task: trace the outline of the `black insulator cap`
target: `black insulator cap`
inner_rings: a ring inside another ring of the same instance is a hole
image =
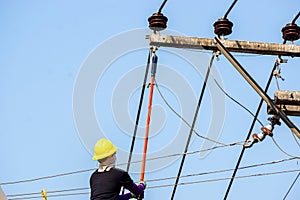
[[[214,33],[219,36],[223,35],[224,36],[231,34],[232,32],[233,23],[227,19],[221,18],[222,19],[218,19],[213,25],[214,27]]]
[[[152,30],[159,31],[163,30],[167,28],[167,24],[168,18],[166,17],[161,13],[154,13],[153,15],[148,18],[149,26],[150,29]]]
[[[296,25],[298,24],[289,23],[289,25],[288,23],[285,27],[281,28],[283,29],[281,30],[283,35],[282,36],[283,39],[289,41],[294,41],[299,39],[300,37],[300,27]]]

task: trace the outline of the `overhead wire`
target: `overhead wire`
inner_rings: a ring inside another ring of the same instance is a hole
[[[296,172],[300,172],[300,169],[292,169],[290,170],[284,170],[272,172],[259,173],[246,175],[239,176],[235,177],[238,179],[245,178],[257,177],[262,176],[266,176],[280,174],[291,173]],[[185,182],[177,183],[177,185],[187,185],[203,183],[212,182],[222,181],[231,179],[231,177],[224,177],[226,178],[221,178],[209,179],[194,181]],[[46,196],[50,197],[57,197],[74,195],[78,195],[89,194],[89,192],[82,192],[80,193],[71,193],[65,194],[49,195]],[[164,184],[160,185],[148,186],[147,189],[161,188],[166,187],[172,187],[176,184]],[[33,196],[35,197],[30,197],[14,198],[8,199],[10,200],[29,199],[35,198],[39,198],[42,196]]]
[[[295,135],[291,132],[292,135],[295,141],[300,148],[300,144],[298,140]]]
[[[299,159],[300,158],[293,157],[291,158],[287,158],[279,160],[268,162],[261,163],[239,167],[239,171],[240,170],[246,169],[259,167],[269,165],[267,166],[272,165],[289,161],[297,159]],[[230,169],[224,169],[212,171],[198,173],[183,175],[179,178],[185,178],[189,177],[200,176],[212,174],[222,173],[234,170],[232,168]],[[151,182],[162,181],[177,178],[174,176],[172,177],[160,178],[147,180],[147,183]]]
[[[285,200],[288,195],[295,184],[300,175],[300,172],[299,172],[292,184],[289,188],[283,199],[284,200]],[[300,15],[300,12],[299,13]]]
[[[74,188],[61,190],[47,191],[47,194],[60,193],[65,192],[78,191],[85,190],[89,189],[89,187],[85,187],[83,188]],[[33,195],[41,194],[41,192],[34,192],[32,193],[16,194],[9,194],[5,196],[10,197],[14,197],[18,196],[18,197],[22,196],[26,196]]]
[[[81,170],[70,172],[62,173],[54,175],[44,176],[36,178],[23,180],[16,181],[4,182],[0,183],[0,186],[6,185],[17,184],[22,183],[39,181],[41,180],[53,178],[70,175],[86,172],[93,171],[91,170],[96,170],[96,168],[91,168],[89,169]],[[225,147],[230,147],[227,145],[222,145],[218,146],[215,146],[210,148],[199,150],[192,151],[183,153],[178,153],[172,154],[156,157],[151,158],[147,158],[147,161],[151,161],[156,160],[173,157],[180,156],[186,154],[186,155],[195,154],[197,153],[209,151]],[[142,161],[143,160],[138,160],[136,161],[132,161],[131,164],[137,163],[141,163]],[[127,165],[127,163],[120,163],[115,166],[118,166]],[[233,146],[235,145],[231,145],[229,146]],[[236,143],[238,143],[237,141]]]
[[[239,179],[246,178],[257,177],[262,176],[266,176],[280,174],[291,173],[296,172],[300,172],[300,169],[295,169],[291,170],[285,170],[272,172],[260,173],[252,174],[248,175],[236,176],[235,178]],[[210,179],[195,181],[185,182],[177,183],[177,185],[186,185],[195,184],[211,182],[215,182],[220,181],[229,180],[232,178],[230,177],[226,177],[224,178],[220,178]],[[176,184],[166,184],[162,185],[159,185],[146,187],[149,189],[159,188],[168,187],[172,187]]]
[[[273,135],[272,140],[279,150],[283,153],[290,157],[296,158],[300,158],[300,156],[294,156],[288,153],[280,147],[280,146],[276,141],[274,138],[274,137]]]
[[[77,193],[73,193],[61,194],[51,195],[47,195],[47,199],[49,197],[59,197],[70,196],[85,195],[90,193],[88,192],[81,192]],[[11,198],[7,200],[18,200],[29,199],[33,199],[42,198],[42,195],[40,195],[38,196],[22,197],[18,198],[20,197],[16,198]]]
[[[167,2],[167,0],[164,0],[160,7],[158,11],[159,14],[160,12],[161,14],[162,10]]]
[[[172,107],[166,99],[162,92],[161,91],[158,83],[157,82],[156,80],[155,83],[155,84],[159,93],[160,96],[169,109],[179,118],[190,128],[192,128],[192,125],[191,125]],[[193,131],[198,137],[199,137],[206,140],[210,141],[214,143],[219,144],[226,146],[231,146],[236,144],[236,142],[234,143],[226,144],[215,140],[208,137],[206,137],[197,132],[194,128]],[[237,143],[241,143],[243,142],[239,142]]]
[[[209,65],[207,69],[206,75],[203,84],[199,98],[195,112],[194,117],[190,131],[190,132],[187,139],[186,144],[184,151],[185,152],[189,151],[188,150],[189,145],[194,128],[194,126],[195,126],[198,114],[201,104],[203,98],[210,72],[210,68],[211,69],[215,54],[215,52],[213,52],[210,60]],[[186,155],[184,154],[182,157],[177,176],[173,189],[171,199],[172,200],[174,199],[177,187],[178,181],[179,183],[179,178],[181,174],[185,160]]]
[[[224,19],[226,19],[228,15],[237,2],[239,0],[234,0],[233,2],[225,14],[223,18]]]
[[[215,83],[222,92],[230,99],[241,107],[248,112],[248,113],[254,117],[256,116],[246,107],[237,100],[227,93],[221,86],[215,78],[214,76],[213,78]],[[263,127],[263,123],[257,118],[256,119]]]
[[[152,48],[149,49],[149,50],[145,72],[142,88],[140,96],[140,100],[139,103],[138,108],[135,125],[134,130],[132,137],[131,148],[130,146],[130,151],[127,164],[126,171],[129,172],[130,168],[131,161],[134,148],[136,137],[137,132],[139,123],[142,106],[144,97],[148,73],[149,71],[152,54]]]
[[[300,10],[298,13],[294,18],[291,23],[294,24],[295,24],[296,20],[300,17]]]
[[[44,176],[36,178],[23,180],[7,182],[4,182],[0,183],[0,186],[3,185],[17,184],[21,183],[32,182],[38,181],[46,179],[54,178],[64,176],[76,174],[85,172],[89,172],[90,171],[95,170],[95,168],[92,168],[88,169],[80,170],[76,171],[63,173],[54,175]]]
[[[228,196],[232,185],[238,169],[245,151],[246,149],[244,146],[243,147],[237,162],[236,165],[235,169],[230,180],[229,184],[227,188],[224,196],[224,200],[226,200]],[[245,141],[247,141],[250,137],[254,127],[255,123],[256,122],[261,109],[262,105],[264,101],[262,98],[261,99],[257,108],[256,114],[255,115],[252,121],[252,123],[249,130]],[[264,91],[267,92],[271,83],[273,76],[273,72],[276,68],[276,61],[272,70],[266,86]]]
[[[240,170],[245,169],[255,168],[265,166],[273,165],[290,161],[297,159],[300,159],[298,158],[292,157],[294,158],[288,158],[277,160],[266,162],[260,163],[244,166],[239,168]],[[183,178],[199,176],[214,174],[227,172],[233,170],[231,169],[222,169],[220,170],[210,171],[198,173],[183,175],[180,177]],[[71,192],[85,190],[91,189],[88,187],[82,187],[80,188],[75,188],[59,190],[47,191],[48,194],[60,193],[65,192]],[[20,198],[22,195],[24,199],[25,198],[27,198],[23,196],[35,195],[37,195],[41,193],[42,192],[31,192],[33,193],[15,194],[9,194],[5,196],[10,197],[16,197]],[[174,176],[172,177],[157,178],[151,179],[147,179],[146,182],[148,183],[162,181],[166,180],[175,179],[176,177]],[[190,153],[192,153],[199,152],[197,151],[193,152]],[[66,193],[69,194],[71,193]]]

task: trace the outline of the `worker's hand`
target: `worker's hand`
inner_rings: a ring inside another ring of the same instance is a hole
[[[144,197],[144,192],[143,192],[139,195],[138,196],[132,193],[131,194],[131,198],[139,199],[143,199]]]
[[[147,185],[145,181],[139,181],[139,184],[142,184],[144,187],[144,191],[146,189],[146,185]]]
[[[137,196],[133,193],[131,193],[131,198],[133,198],[137,199]]]

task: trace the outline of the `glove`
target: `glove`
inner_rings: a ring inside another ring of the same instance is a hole
[[[143,199],[144,197],[144,192],[143,192],[139,195],[138,196],[132,193],[131,194],[131,198],[139,199]]]
[[[139,184],[142,184],[144,186],[144,190],[145,190],[147,185],[145,181],[139,181]]]
[[[133,198],[137,199],[137,196],[135,194],[131,193],[131,198]]]

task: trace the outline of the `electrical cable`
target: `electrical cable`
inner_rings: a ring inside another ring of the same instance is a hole
[[[234,1],[229,8],[225,14],[223,18],[224,19],[226,19],[228,15],[234,6],[237,2],[237,0],[234,0]]]
[[[271,172],[261,173],[246,175],[238,176],[234,177],[238,179],[247,178],[263,176],[273,175],[280,174],[291,173],[296,172],[300,172],[300,169],[294,169],[292,170],[287,170]],[[186,185],[197,184],[201,183],[214,182],[228,180],[232,179],[232,177],[225,177],[225,178],[207,179],[206,180],[194,181],[187,182],[177,183],[177,185]],[[172,187],[176,184],[166,184],[164,185],[160,185],[150,186],[146,188],[148,189],[160,188],[167,187]]]
[[[253,177],[266,176],[280,174],[291,173],[296,172],[300,172],[300,169],[295,169],[291,170],[286,170],[271,172],[262,173],[252,174],[240,176],[234,177],[238,179],[245,178],[249,178]],[[222,181],[231,179],[231,177],[224,177],[226,178],[208,179],[196,181],[192,181],[188,182],[177,183],[177,185],[187,185],[203,183],[212,182]],[[80,193],[73,193],[65,194],[49,195],[46,196],[50,197],[60,197],[65,196],[78,195],[89,194],[89,192],[82,192]],[[150,189],[159,188],[175,186],[175,184],[164,184],[166,185],[162,185],[148,186],[147,189]],[[35,197],[31,197],[13,198],[8,200],[30,199],[37,198],[41,198],[41,196],[33,196]]]
[[[300,158],[300,156],[294,156],[288,153],[280,147],[280,146],[276,141],[274,138],[274,137],[273,135],[272,139],[274,143],[280,151],[287,155],[287,156],[295,158]]]
[[[94,170],[95,170],[95,168],[91,168],[89,169],[81,170],[70,172],[58,174],[54,175],[44,176],[37,178],[22,180],[18,181],[6,182],[0,183],[0,187],[2,185],[19,184],[20,183],[33,182],[41,180],[46,179],[54,178],[62,176],[71,175],[80,173],[87,172]]]
[[[245,166],[239,168],[240,170],[253,168],[265,166],[273,165],[290,161],[297,159],[300,159],[298,158],[292,157],[294,158],[288,158],[272,161],[261,163],[254,164]],[[191,177],[207,175],[212,174],[222,173],[227,172],[232,170],[234,169],[222,169],[220,170],[219,170],[204,172],[192,174],[182,175],[181,178]],[[61,190],[47,191],[47,194],[59,193],[66,192],[74,191],[87,190],[91,188],[86,187],[82,187],[80,188],[74,188]],[[8,197],[18,197],[22,196],[37,195],[41,193],[39,192],[32,192],[34,193],[16,194],[11,194],[5,195]],[[158,178],[152,179],[147,179],[146,181],[147,183],[151,182],[155,182],[173,179],[177,178],[175,176],[173,177]],[[200,151],[196,151],[194,152],[190,152],[188,153],[193,153],[198,152]]]
[[[256,164],[240,167],[239,170],[241,170],[246,169],[259,167],[268,165],[272,165],[289,161],[297,159],[300,159],[298,158],[292,157],[294,158],[288,158],[275,161],[268,162]],[[193,177],[196,176],[200,176],[212,174],[222,173],[234,170],[234,169],[230,168],[232,169],[225,169],[213,171],[204,172],[191,174],[183,175],[179,178]],[[172,177],[160,178],[147,180],[147,183],[151,182],[162,181],[171,179],[175,179],[176,177],[174,176]]]
[[[204,94],[206,86],[209,76],[215,54],[215,52],[212,53],[212,54],[205,78],[201,91],[196,109],[193,120],[191,129],[187,140],[184,152],[187,152],[188,150],[189,145],[196,121],[201,104]],[[178,181],[179,183],[179,178],[181,174],[182,170],[185,160],[186,155],[185,153],[182,157],[182,158],[175,183],[172,193],[171,200],[175,199],[174,198],[177,187]]]
[[[81,192],[79,193],[73,193],[63,194],[51,195],[47,195],[47,197],[59,197],[68,196],[83,195],[89,194],[89,192]],[[42,198],[42,196],[40,195],[38,196],[25,197],[17,198],[12,198],[7,200],[18,200],[31,199]]]
[[[218,87],[226,96],[237,104],[244,109],[251,115],[254,117],[255,117],[254,113],[253,113],[247,108],[235,99],[224,90],[213,75],[213,74],[210,75],[213,77],[214,81]],[[189,51],[204,52],[208,52],[206,51],[196,50],[186,49],[185,50]],[[260,55],[234,55],[238,57],[241,56],[262,56]],[[257,121],[263,126],[264,126],[262,122],[257,118]],[[185,123],[187,124],[186,121]]]
[[[284,200],[285,200],[291,190],[296,182],[300,175],[300,172],[299,172],[292,184],[288,190],[286,194],[283,199]],[[300,12],[299,11],[299,13],[300,13]]]
[[[242,150],[239,157],[234,171],[231,178],[225,194],[224,199],[225,200],[226,200],[228,196],[232,185],[238,169],[245,151],[247,149],[243,146]],[[254,127],[256,120],[257,119],[263,103],[264,102],[262,98],[261,99],[258,106],[256,113],[249,130],[245,141],[247,141],[250,137]],[[266,86],[264,91],[267,92],[271,83],[273,75],[273,71],[275,70],[277,65],[276,66],[276,62],[272,70]]]
[[[294,18],[291,23],[291,24],[295,24],[296,20],[298,19],[300,15],[300,10],[298,13]]]
[[[292,135],[295,141],[300,148],[300,144],[298,140],[294,134],[292,132]]]
[[[126,171],[129,172],[130,168],[130,165],[134,148],[134,146],[136,138],[137,131],[140,118],[141,111],[143,102],[146,85],[148,73],[150,65],[152,54],[152,49],[151,47],[148,54],[147,65],[145,71],[145,73],[142,87],[139,104],[137,114],[136,119],[133,136],[132,135],[132,140],[131,144],[130,151],[128,159]]]
[[[177,112],[175,110],[168,102],[162,93],[155,79],[155,84],[160,95],[164,102],[171,111],[179,118],[190,128],[192,128],[192,126]],[[217,144],[220,144],[226,146],[230,146],[236,143],[227,144],[217,141],[207,137],[203,136],[200,134],[194,129],[193,128],[193,132],[199,137],[206,140],[213,142]]]
[[[53,175],[40,177],[38,178],[22,180],[19,181],[5,182],[0,183],[0,186],[4,185],[8,185],[22,183],[39,181],[40,180],[52,178],[69,175],[85,172],[96,170],[96,168],[91,168],[89,169],[76,171],[64,173]],[[147,158],[147,161],[151,161],[161,159],[167,158],[184,155],[185,154],[187,155],[194,154],[202,152],[210,151],[216,149],[226,147],[230,147],[227,145],[224,145],[220,146],[213,146],[215,147],[199,150],[183,153],[170,154],[168,155],[151,158]],[[137,161],[133,161],[130,163],[141,163],[142,161],[143,160],[139,160]],[[120,166],[128,164],[126,163],[120,163],[115,166]],[[236,142],[229,146],[234,146],[242,142]]]
[[[214,81],[220,90],[230,99],[244,109],[251,115],[254,117],[256,116],[246,107],[242,104],[227,93],[220,85],[214,77],[213,76]],[[257,118],[255,119],[263,126],[264,126],[262,122]]]
[[[77,191],[91,189],[87,187],[83,187],[85,188],[75,188],[60,190],[51,191],[47,191],[47,194],[60,193],[64,192]],[[10,194],[5,196],[9,197],[13,197],[18,196],[18,197],[23,196],[34,195],[41,194],[41,192],[32,192],[34,193],[18,194]]]
[[[131,161],[134,148],[136,137],[137,132],[139,123],[142,106],[143,102],[146,85],[147,79],[148,74],[151,60],[152,54],[152,46],[149,50],[147,62],[142,88],[138,108],[134,130],[131,143],[130,151],[127,164],[126,171],[129,172],[130,168]],[[121,193],[124,194],[125,190],[124,186]]]
[[[165,5],[167,1],[168,0],[164,0],[160,7],[158,11],[158,13],[162,13],[161,12]]]

